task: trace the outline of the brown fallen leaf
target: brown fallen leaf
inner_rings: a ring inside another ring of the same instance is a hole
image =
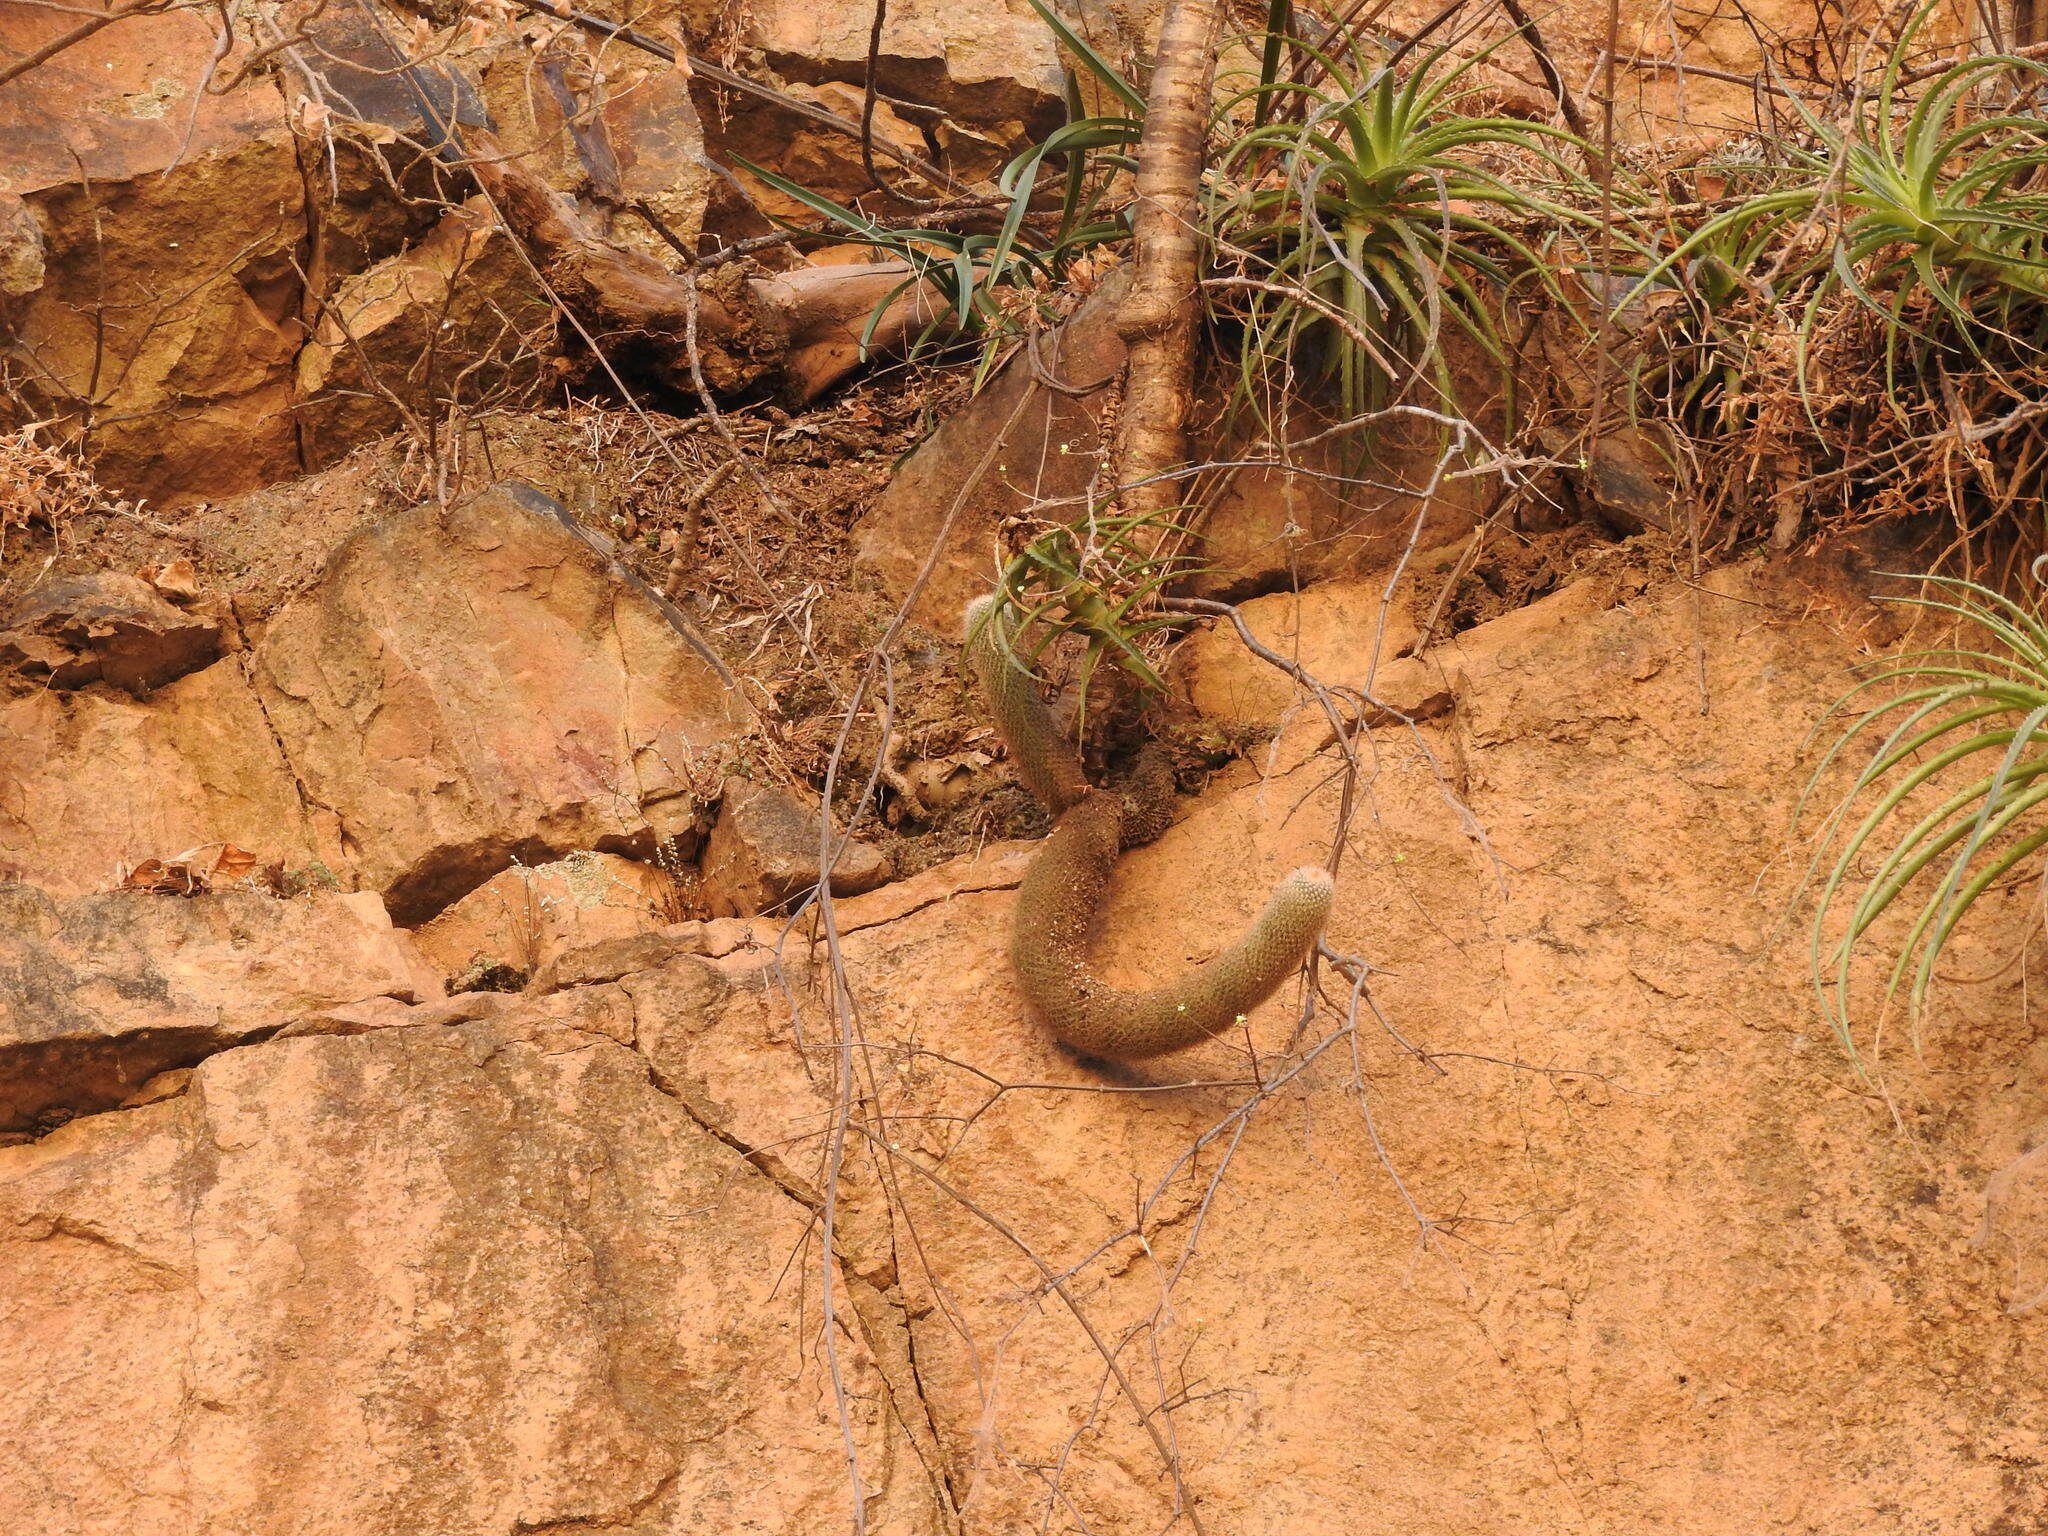
[[[282,889],[282,866],[280,862],[263,863],[257,855],[232,843],[204,844],[168,859],[151,858],[134,867],[121,882],[121,889],[156,894],[191,896],[234,887],[253,886],[276,892]]]

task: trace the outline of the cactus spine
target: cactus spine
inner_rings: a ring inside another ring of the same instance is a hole
[[[1243,936],[1221,954],[1166,986],[1132,993],[1112,988],[1095,976],[1088,965],[1089,936],[1122,846],[1124,811],[1115,793],[1088,787],[1078,757],[1058,733],[1031,677],[1015,662],[998,631],[993,597],[970,604],[966,618],[967,655],[1023,784],[1057,819],[1022,881],[1013,915],[1009,954],[1028,1001],[1058,1039],[1080,1052],[1133,1061],[1182,1049],[1229,1028],[1276,989],[1313,948],[1333,899],[1329,874],[1315,867],[1299,868],[1283,879]]]

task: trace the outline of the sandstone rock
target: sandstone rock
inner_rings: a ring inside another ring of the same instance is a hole
[[[738,183],[712,186],[707,214],[719,215],[725,233],[751,233],[766,228],[768,216],[794,221],[813,219],[814,209],[748,173],[735,156],[771,168],[804,189],[847,203],[872,189],[857,139],[749,98],[732,98],[711,124],[718,160],[729,165]],[[927,156],[930,148],[917,122],[941,114],[921,112],[904,102],[902,116],[886,97],[878,96],[872,121],[876,142],[919,157]],[[789,96],[858,123],[862,116],[866,93],[858,84],[826,80],[814,86],[794,81],[784,87]],[[959,156],[950,156],[956,175],[971,176],[974,168],[960,165]]]
[[[1039,371],[1082,394],[1044,387],[1025,356],[1016,357],[905,459],[860,523],[856,558],[893,592],[907,592],[936,544],[943,556],[912,612],[918,622],[939,635],[957,635],[965,606],[988,590],[998,550],[997,529],[1005,517],[1032,503],[1053,502],[1046,516],[1065,521],[1083,511],[1078,502],[1098,469],[1100,415],[1112,396],[1105,386],[1121,375],[1125,349],[1115,330],[1115,310],[1128,284],[1118,271],[1085,301],[1072,319],[1037,344]]]
[[[1384,582],[1334,581],[1316,584],[1300,592],[1271,594],[1240,605],[1241,616],[1259,641],[1315,676],[1325,687],[1371,691],[1381,670],[1411,647],[1419,634],[1404,594],[1386,597]],[[1248,650],[1227,617],[1206,622],[1174,652],[1175,677],[1190,703],[1205,717],[1240,724],[1278,724],[1302,708],[1315,709],[1310,692],[1278,668]]]
[[[789,791],[734,778],[726,780],[719,817],[706,843],[703,859],[701,894],[715,917],[749,916],[775,909],[819,885],[819,812],[798,802]],[[887,879],[892,869],[886,855],[872,846],[855,840],[847,842],[832,865],[831,888],[834,895],[852,896],[873,889]]]
[[[930,1529],[922,1492],[941,1476],[972,1495],[961,1528],[1028,1530],[1077,1509],[1092,1530],[1168,1529],[1187,1498],[1212,1532],[1407,1533],[1666,1531],[1685,1536],[1885,1530],[2032,1531],[2048,1517],[2048,1496],[2006,1464],[2048,1446],[2040,1330],[2002,1313],[2015,1249],[2023,1303],[2038,1289],[2036,1161],[2007,1180],[1993,1247],[1972,1251],[1983,1167],[2022,1153],[2048,1107],[2048,1081],[2017,973],[1950,989],[1921,1055],[1888,1054],[1882,1096],[1860,1086],[1814,1013],[1802,946],[1765,943],[1800,872],[1785,856],[1807,722],[1839,693],[1867,612],[1854,595],[1736,571],[1663,587],[1587,581],[1419,657],[1458,692],[1453,714],[1370,742],[1330,940],[1376,966],[1359,1032],[1325,1010],[1304,1039],[1323,1053],[1285,1078],[1298,999],[1283,994],[1249,1021],[1262,1071],[1221,1041],[1145,1072],[1106,1077],[1061,1055],[1025,1013],[1004,958],[1014,886],[1031,846],[1004,844],[845,904],[840,961],[859,1023],[856,1096],[841,1110],[838,1019],[799,940],[715,961],[692,951],[717,923],[565,953],[555,982],[470,1019],[458,1004],[333,1006],[317,1017],[355,1032],[223,1051],[160,1099],[0,1153],[0,1348],[21,1391],[0,1396],[0,1447],[31,1476],[0,1515],[23,1532],[285,1532],[328,1522],[374,1533],[602,1524],[645,1533],[850,1525],[830,1381],[818,1359],[820,1170],[839,1168],[832,1280],[870,1530]],[[1104,968],[1128,985],[1216,949],[1288,866],[1327,855],[1338,765],[1313,753],[1268,779],[1220,777],[1161,839],[1121,860],[1103,934]],[[2033,891],[1986,896],[1987,952],[2007,952],[2035,930]],[[1297,629],[1302,664],[1329,673],[1359,661],[1355,623]],[[1178,1483],[1125,1397],[1128,1389],[1178,1457]]]
[[[619,584],[593,552],[561,526],[555,504],[529,488],[504,484],[454,508],[422,507],[368,526],[343,543],[319,584],[276,616],[251,655],[264,708],[307,800],[331,812],[354,880],[384,892],[397,921],[415,925],[515,861],[539,864],[577,849],[651,854],[660,842],[693,836],[699,806],[691,788],[696,758],[714,753],[736,724],[738,707],[711,664],[684,641],[653,601]]]
[[[295,362],[294,386],[306,403],[296,412],[308,464],[330,464],[367,440],[404,425],[406,409],[428,420],[488,399],[497,409],[529,403],[542,374],[540,348],[551,336],[555,317],[505,233],[481,198],[450,208],[421,240],[340,282]]]
[[[1028,5],[1005,0],[898,0],[888,8],[874,59],[880,88],[897,98],[937,109],[961,122],[1020,140],[1057,123],[1063,70],[1053,32]],[[861,81],[867,69],[874,16],[860,5],[786,0],[767,0],[749,9],[750,40],[785,78],[815,85],[824,80]]]
[[[188,898],[119,893],[55,901],[32,887],[14,884],[0,890],[0,1132],[25,1130],[44,1118],[88,1113],[118,1104],[148,1077],[271,1032],[305,1011],[378,997],[424,1002],[441,991],[403,934],[393,929],[375,895],[327,895],[286,901],[244,890]]]
[[[162,687],[143,701],[101,688],[67,693],[42,689],[12,698],[0,694],[0,875],[25,879],[61,895],[107,890],[141,862],[228,841],[317,883],[340,880],[348,866],[326,812],[306,804],[287,767],[239,657],[229,659]]]
[[[922,158],[933,158],[965,183],[982,180],[1061,121],[1061,59],[1053,31],[1028,5],[1005,0],[968,0],[963,4],[900,0],[888,7],[873,63],[877,92],[869,123],[876,138]],[[812,211],[744,171],[742,157],[828,197],[851,200],[873,190],[857,139],[818,126],[758,99],[701,85],[709,157],[737,173],[746,197],[720,197],[728,233],[759,233],[764,214],[811,220]],[[874,11],[849,0],[770,0],[744,10],[741,35],[787,94],[858,123],[866,111],[866,80]],[[721,50],[731,22],[723,12],[706,10],[685,18],[699,51]],[[888,182],[900,182],[908,173],[884,168]]]
[[[42,286],[46,271],[44,243],[40,227],[32,211],[20,196],[0,190],[0,300],[22,298]]]
[[[74,689],[102,681],[138,697],[214,662],[222,652],[222,628],[216,620],[177,608],[141,579],[112,571],[50,582],[31,590],[0,617],[0,667],[9,667],[26,678],[60,689]]]
[[[292,259],[305,235],[305,191],[275,78],[259,72],[225,93],[205,88],[241,62],[218,58],[213,23],[193,12],[172,10],[128,18],[74,44],[0,90],[0,191],[24,198],[41,232],[41,279],[21,302],[10,339],[27,359],[32,407],[56,416],[93,397],[95,470],[112,487],[150,495],[215,493],[275,479],[297,468],[284,374],[299,338]],[[0,20],[0,54],[19,58],[75,24],[65,13],[10,6]]]
[[[234,494],[331,460],[401,419],[392,395],[428,414],[515,400],[535,382],[552,315],[504,239],[451,234],[436,216],[463,191],[433,154],[452,155],[447,125],[482,125],[496,107],[516,152],[532,156],[557,186],[589,184],[610,210],[644,200],[687,237],[695,232],[708,182],[685,72],[636,57],[581,62],[596,92],[554,91],[565,50],[559,41],[542,61],[513,29],[452,28],[424,44],[360,6],[314,7],[296,18],[295,67],[280,73],[253,67],[244,28],[219,58],[212,22],[187,11],[141,12],[72,45],[7,85],[0,112],[0,297],[10,298],[11,340],[29,360],[22,397],[31,411],[70,419],[92,397],[94,468],[109,487],[166,502]],[[16,7],[0,20],[0,58],[28,54],[66,29],[64,15]],[[336,340],[347,311],[375,320],[360,351]],[[637,221],[621,221],[619,239],[667,254]],[[302,177],[298,133],[322,160],[322,175]],[[409,68],[393,39],[421,57]]]
[[[1444,450],[1433,425],[1400,420],[1383,425],[1372,437],[1352,434],[1278,452],[1260,440],[1252,422],[1243,419],[1232,430],[1226,422],[1212,441],[1197,443],[1196,458],[1249,461],[1218,477],[1216,488],[1191,514],[1203,534],[1202,565],[1180,583],[1189,595],[1234,600],[1387,568],[1404,549],[1450,543],[1471,532],[1484,510],[1492,482],[1481,476],[1449,481],[1429,491]],[[1317,438],[1332,425],[1308,408],[1299,408],[1285,430],[1294,439]]]
[[[674,879],[660,869],[614,855],[580,851],[552,863],[536,866],[516,865],[499,873],[415,931],[415,939],[428,962],[449,978],[482,962],[499,962],[530,974],[567,949],[632,936],[675,920],[679,896]]]
[[[1270,1097],[1224,1042],[1130,1076],[1102,1078],[1059,1054],[1022,1009],[1004,961],[1016,852],[992,850],[848,904],[843,951],[875,1091],[890,1109],[896,1221],[918,1233],[918,1262],[900,1277],[917,1323],[918,1369],[950,1456],[978,1468],[973,1518],[989,1530],[1026,1527],[1045,1506],[1032,1466],[1058,1465],[1061,1491],[1099,1529],[1166,1527],[1175,1487],[1143,1432],[1093,1407],[1120,1389],[1021,1243],[1063,1281],[1101,1339],[1145,1335],[1186,1374],[1209,1388],[1170,1410],[1183,1477],[1208,1529],[1336,1533],[1367,1529],[1464,1536],[1508,1509],[1518,1532],[1635,1529],[1732,1536],[1775,1524],[1807,1536],[1884,1526],[1902,1509],[1931,1528],[2028,1530],[2048,1516],[2043,1490],[1985,1474],[1979,1448],[2048,1445],[2048,1412],[2026,1385],[2045,1364],[2039,1330],[2000,1315],[2006,1276],[1971,1250],[1982,1150],[2038,1125],[2048,1090],[2017,978],[1951,989],[1926,1059],[1890,1052],[1884,1079],[1916,1130],[1902,1138],[1885,1099],[1858,1087],[1815,1014],[1802,944],[1765,945],[1801,870],[1785,854],[1806,726],[1842,689],[1863,605],[1795,581],[1725,572],[1647,592],[1594,582],[1434,647],[1424,659],[1459,691],[1454,714],[1373,740],[1330,942],[1373,961],[1372,997],[1400,1039],[1365,1015],[1354,1069],[1346,1036]],[[1105,966],[1126,985],[1215,951],[1289,865],[1323,858],[1339,785],[1327,753],[1264,781],[1219,782],[1161,840],[1122,859],[1103,934]],[[775,985],[735,989],[709,1024],[688,961],[622,977],[638,1042],[667,1081],[692,1085],[748,1146],[772,1147],[827,1119],[832,1086],[805,1075],[835,1027],[794,956]],[[1358,661],[1356,630],[1304,628],[1303,663],[1328,672]],[[2031,930],[2033,893],[2018,890],[1990,920],[1987,955],[2008,954]],[[2008,1191],[2001,1233],[2033,1240],[2038,1160]],[[1255,1039],[1277,1051],[1295,1025],[1296,999],[1283,994],[1251,1020]],[[2042,1275],[2038,1243],[2024,1252],[2022,1302]],[[846,1199],[882,1205],[864,1168]],[[1407,1199],[1438,1220],[1424,1250]],[[981,1456],[998,1439],[1015,1467]]]
[[[844,1428],[816,1336],[817,1319],[788,1288],[786,1264],[816,1274],[812,1211],[650,1082],[647,1064],[603,1035],[558,1026],[535,1035],[492,1021],[255,1045],[207,1060],[180,1097],[74,1123],[39,1143],[0,1151],[0,1355],[18,1388],[0,1396],[0,1441],[14,1471],[0,1487],[0,1519],[23,1536],[345,1528],[365,1536],[585,1528],[695,1536],[851,1529],[850,1452],[875,1536],[939,1536],[930,1487],[900,1423],[919,1411],[897,1310],[850,1273],[834,1272],[833,1358],[848,1393]]]
[[[575,987],[598,985],[641,971],[656,969],[678,955],[707,955],[703,922],[688,922],[630,935],[622,935],[564,949],[538,968],[528,989],[530,994],[541,996]]]
[[[652,600],[624,587],[533,491],[504,489],[444,514],[425,507],[357,528],[320,581],[277,615],[252,651],[173,682],[141,702],[99,690],[0,697],[0,870],[64,894],[109,888],[133,865],[211,843],[232,842],[308,884],[385,890],[401,920],[417,925],[516,860],[538,864],[576,850],[695,853],[700,809],[691,784],[708,782],[738,709],[713,665],[688,645]],[[261,511],[288,523],[289,499]]]
[[[1986,1185],[1983,1218],[1974,1240],[1976,1247],[1990,1251],[2010,1271],[2008,1311],[2016,1315],[2037,1311],[2048,1299],[2048,1147],[2038,1145],[1994,1173]]]

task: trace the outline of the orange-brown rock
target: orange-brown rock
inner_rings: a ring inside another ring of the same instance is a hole
[[[626,938],[676,920],[680,897],[674,877],[659,868],[615,855],[579,851],[545,865],[514,865],[496,875],[416,930],[415,938],[427,962],[448,978],[482,966],[502,965],[528,975],[565,950],[610,939]]]
[[[589,1007],[572,1020],[488,1018],[276,1041],[211,1057],[174,1096],[121,1113],[90,1117],[0,1157],[0,1356],[23,1373],[0,1401],[0,1509],[23,1536],[340,1528],[369,1535],[589,1529],[715,1535],[851,1529],[856,1485],[875,1536],[937,1536],[931,1481],[900,1415],[919,1413],[898,1307],[815,1248],[808,1192],[784,1187],[702,1123],[616,1038],[620,1017]],[[827,1337],[784,1299],[829,1272],[834,1293]]]
[[[1661,1532],[2030,1531],[2048,1521],[2048,1495],[2023,1466],[2048,1452],[2038,1317],[2004,1310],[2038,1291],[2039,1205],[2023,1164],[1982,1247],[1983,1185],[2048,1119],[2048,1072],[2004,953],[2033,930],[2030,891],[1991,896],[1944,992],[1922,1056],[1885,1054],[1879,1094],[1853,1075],[1816,1016],[1801,942],[1771,942],[1800,869],[1789,829],[1807,723],[1838,693],[1872,615],[1858,596],[1816,579],[1732,569],[1689,584],[1594,578],[1416,657],[1456,698],[1441,717],[1372,732],[1330,942],[1371,961],[1370,1010],[1346,1025],[1342,980],[1289,1058],[1298,999],[1282,995],[1249,1021],[1261,1072],[1227,1039],[1117,1078],[1067,1059],[1031,1025],[1002,957],[1024,847],[1008,844],[837,904],[857,1094],[841,1111],[840,1028],[795,934],[712,958],[696,924],[582,947],[526,997],[316,1010],[300,1035],[219,1052],[153,1102],[0,1153],[0,1346],[24,1390],[0,1399],[0,1443],[32,1477],[0,1512],[24,1532],[234,1529],[478,1530],[581,1521],[651,1532],[847,1526],[850,1479],[824,1340],[836,1349],[871,1530],[934,1530],[932,1467],[972,1531],[1169,1529],[1180,1497],[1213,1533]],[[1234,766],[1158,842],[1125,855],[1110,902],[1111,972],[1132,983],[1209,952],[1283,868],[1326,854],[1339,765],[1310,749],[1271,776]],[[1361,619],[1295,629],[1303,665],[1335,676],[1362,656]],[[817,1221],[833,1170],[832,1269],[821,1268]],[[107,1437],[113,1419],[176,1432]],[[841,1326],[819,1331],[826,1275]]]
[[[725,782],[719,815],[705,845],[699,892],[714,917],[751,916],[777,909],[817,888],[821,877],[820,810],[800,803],[788,789],[731,778]],[[871,890],[888,878],[892,868],[886,854],[869,844],[848,838],[835,824],[829,834],[839,849],[831,864],[830,886],[834,895],[851,896]]]
[[[45,415],[72,415],[89,399],[96,424],[92,445],[97,469],[108,484],[149,493],[216,494],[278,478],[296,469],[285,375],[299,339],[292,260],[306,234],[305,189],[287,127],[284,95],[272,77],[261,74],[224,93],[205,89],[221,68],[212,22],[191,10],[168,10],[108,25],[0,89],[0,192],[20,196],[40,233],[35,286],[19,276],[11,340],[25,361],[26,403]],[[76,24],[70,13],[10,5],[0,17],[0,47],[10,59],[27,53]]]
[[[357,881],[384,892],[399,922],[419,922],[515,860],[539,863],[577,849],[651,852],[658,842],[691,833],[700,809],[689,778],[696,758],[721,746],[741,708],[712,665],[647,597],[620,584],[592,551],[561,526],[558,507],[530,488],[505,484],[447,510],[427,505],[368,526],[341,545],[319,584],[278,614],[251,655],[257,690],[303,797],[331,818],[332,832]]]
[[[884,18],[873,61],[880,88],[894,98],[937,110],[938,116],[994,136],[1023,140],[1030,129],[1044,130],[1047,113],[1057,114],[1062,91],[1062,63],[1052,30],[1030,8],[1000,0],[894,0]],[[749,39],[788,78],[810,82],[864,79],[868,65],[874,16],[859,3],[807,3],[803,0],[768,0],[748,11]]]
[[[1128,284],[1119,272],[1086,300],[1068,322],[1034,343],[1035,350],[1014,358],[901,463],[859,524],[857,559],[894,592],[907,593],[935,547],[941,555],[912,612],[919,622],[938,635],[957,636],[966,605],[988,591],[999,550],[996,531],[1004,519],[1031,505],[1052,521],[1071,522],[1085,510],[1082,499],[1096,470],[1100,418],[1124,365],[1124,347],[1115,330],[1116,307]]]
[[[382,892],[401,923],[417,924],[517,860],[539,864],[577,850],[652,852],[675,838],[691,853],[701,807],[693,783],[707,784],[740,710],[711,659],[649,596],[619,582],[599,555],[563,525],[564,511],[532,489],[507,485],[446,509],[426,505],[362,526],[340,546],[321,578],[275,616],[251,649],[134,701],[99,690],[0,699],[0,868],[62,894],[107,888],[141,860],[225,840],[314,880]]]
[[[233,843],[313,878],[345,881],[347,866],[294,782],[240,657],[232,657],[162,687],[143,700],[99,687],[66,693],[44,688],[0,700],[0,875],[27,880],[63,896],[112,889],[136,864],[216,843]]]
[[[1408,651],[1419,635],[1404,590],[1389,595],[1386,582],[1352,580],[1319,583],[1303,591],[1271,594],[1240,604],[1239,614],[1257,639],[1289,661],[1304,665],[1325,688],[1370,691],[1384,669]],[[1210,718],[1240,724],[1273,724],[1315,707],[1311,690],[1247,649],[1227,618],[1206,623],[1174,651],[1176,681],[1196,711]]]
[[[35,683],[64,690],[103,682],[138,697],[212,663],[222,654],[222,626],[216,618],[181,610],[138,577],[102,571],[91,576],[62,579],[31,589],[0,615],[0,665]]]
[[[268,1034],[308,1010],[378,998],[421,1003],[440,996],[440,984],[372,894],[314,896],[285,900],[250,890],[184,897],[122,892],[55,901],[32,886],[0,885],[0,1134],[116,1106],[150,1077]]]

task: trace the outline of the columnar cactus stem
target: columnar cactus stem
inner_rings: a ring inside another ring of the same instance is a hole
[[[1058,818],[1023,879],[1013,915],[1010,956],[1027,999],[1056,1037],[1081,1053],[1133,1061],[1179,1050],[1228,1029],[1276,990],[1313,947],[1327,917],[1334,891],[1326,870],[1299,868],[1283,879],[1244,935],[1224,952],[1167,986],[1131,993],[1111,987],[1094,975],[1088,964],[1089,936],[1121,849],[1124,811],[1115,793],[1088,788],[1077,756],[1055,730],[1049,710],[996,631],[993,598],[973,603],[967,614],[967,654],[1023,783]]]

